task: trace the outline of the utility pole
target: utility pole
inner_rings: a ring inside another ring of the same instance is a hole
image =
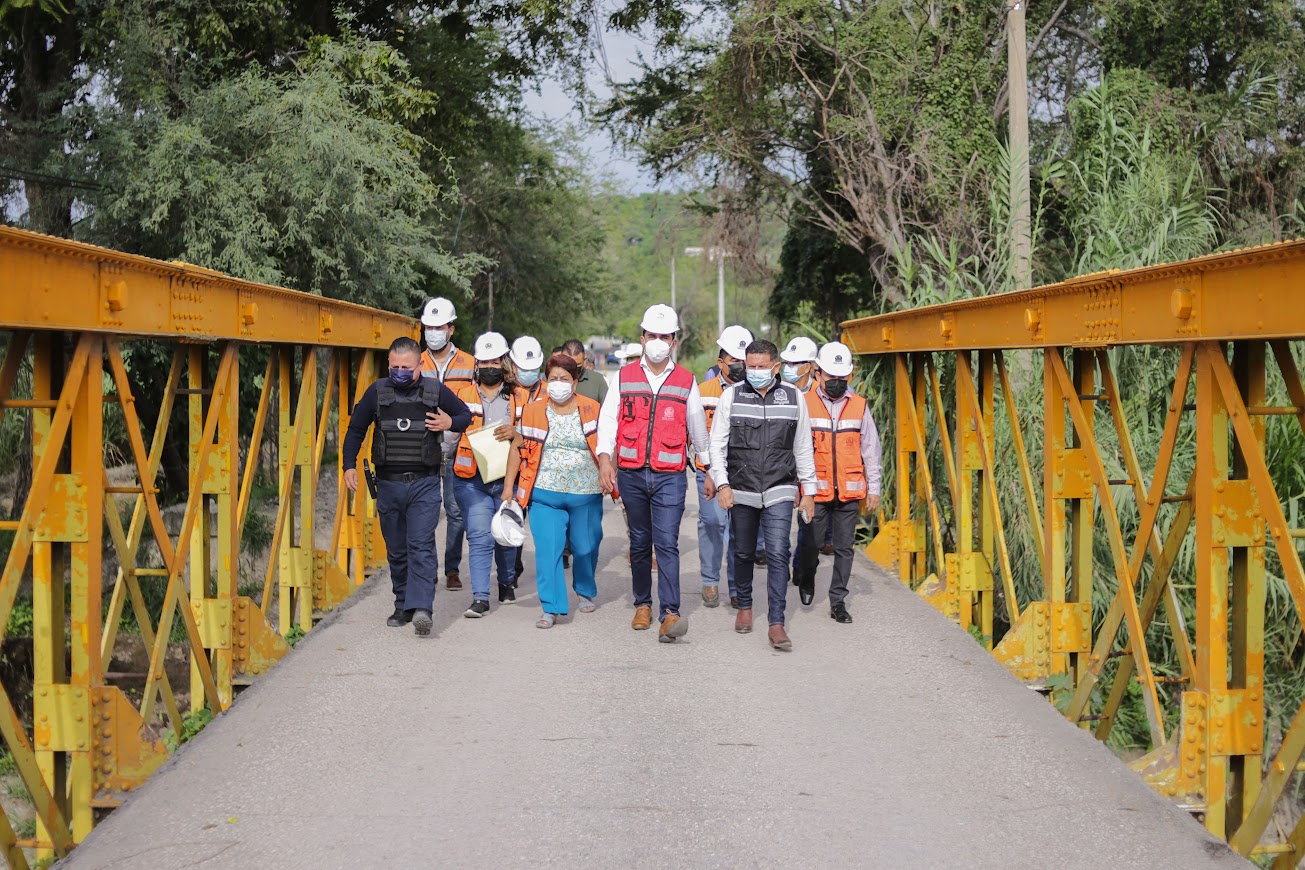
[[[1031,222],[1030,199],[1030,163],[1028,133],[1028,101],[1025,5],[1028,0],[1011,0],[1008,8],[1007,31],[1008,46],[1009,140],[1010,161],[1009,198],[1012,244],[1012,275],[1015,288],[1020,289],[1031,287]]]
[[[493,327],[494,299],[494,273],[492,270],[488,275],[487,312],[487,320],[486,331],[492,331]]]
[[[723,248],[715,248],[714,251],[717,257],[718,269],[718,335],[724,331],[725,325],[725,296],[724,273],[724,260],[727,255]]]
[[[671,281],[671,308],[678,312],[677,305],[676,280],[676,259],[673,253],[671,261],[671,271],[670,275]]]

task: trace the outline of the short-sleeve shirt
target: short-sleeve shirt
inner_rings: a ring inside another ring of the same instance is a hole
[[[539,489],[575,495],[589,495],[602,493],[597,466],[584,436],[579,411],[566,415],[558,415],[550,405],[546,410],[549,427],[547,438],[541,452],[540,466],[535,485]]]

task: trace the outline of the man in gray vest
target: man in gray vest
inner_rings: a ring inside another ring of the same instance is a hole
[[[416,636],[429,637],[433,623],[431,614],[439,565],[433,536],[439,518],[441,498],[442,433],[448,431],[463,432],[471,422],[471,413],[463,401],[437,379],[420,377],[421,349],[412,338],[398,338],[389,348],[389,375],[368,387],[352,412],[343,447],[344,482],[352,493],[358,488],[357,456],[371,426],[376,426],[371,457],[376,467],[378,512],[389,563],[396,608],[386,624],[395,628],[412,622]]]
[[[724,390],[719,400],[710,433],[710,473],[716,485],[716,496],[721,507],[731,511],[731,536],[739,608],[734,629],[740,633],[752,632],[752,584],[759,536],[766,552],[769,642],[776,650],[789,651],[793,646],[785,631],[786,598],[790,573],[790,535],[795,503],[807,523],[812,517],[816,484],[812,434],[805,399],[800,390],[778,378],[780,363],[778,348],[771,342],[760,338],[747,346],[745,380]]]

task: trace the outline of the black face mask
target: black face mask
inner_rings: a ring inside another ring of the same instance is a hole
[[[734,383],[740,382],[744,379],[746,372],[746,364],[743,362],[729,364],[726,368],[727,375],[729,380]]]
[[[504,370],[500,367],[493,367],[491,368],[478,368],[476,373],[477,381],[481,384],[487,386],[495,386],[503,382],[504,376]]]
[[[836,400],[842,398],[847,391],[848,383],[846,379],[829,379],[824,383],[823,388],[827,396]]]

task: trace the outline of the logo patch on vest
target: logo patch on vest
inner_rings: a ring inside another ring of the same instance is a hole
[[[675,415],[674,413],[674,409],[670,407],[665,407],[662,413],[662,418],[665,420],[673,420]]]
[[[788,402],[788,396],[786,392],[782,390],[776,391],[774,402],[775,405],[786,405]]]

